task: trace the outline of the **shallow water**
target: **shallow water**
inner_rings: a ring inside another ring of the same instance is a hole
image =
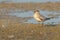
[[[40,10],[40,14],[44,15],[46,17],[50,17],[47,15],[51,14],[52,16],[55,15],[55,18],[50,20],[48,20],[44,22],[45,24],[49,23],[53,23],[56,24],[60,23],[60,12],[52,11],[48,11]],[[11,15],[16,15],[18,17],[33,17],[33,13],[34,15],[33,11],[26,11],[28,12],[22,11],[24,12],[12,12],[8,14]],[[24,23],[35,23],[33,24],[40,23],[38,22],[33,18],[28,20],[26,20],[28,21]],[[59,16],[58,17],[58,15],[59,15]]]

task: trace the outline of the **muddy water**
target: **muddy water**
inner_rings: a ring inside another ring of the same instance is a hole
[[[12,10],[8,10],[3,9],[3,10],[1,10],[2,14],[7,15],[11,15],[14,16],[14,15],[18,17],[24,18],[24,16],[27,20],[27,21],[23,23],[32,23],[36,24],[37,23],[41,23],[39,22],[38,22],[33,18],[28,19],[30,18],[27,19],[27,17],[33,17],[34,12],[33,11],[33,10],[28,11],[24,10],[17,10],[19,9],[15,10],[10,9]],[[56,24],[59,23],[60,23],[60,12],[52,11],[50,11],[40,10],[40,14],[46,17],[50,17],[53,16],[54,18],[55,19],[51,19],[44,22],[45,24],[48,23],[52,23],[52,22]],[[7,14],[5,14],[5,13],[6,13]],[[21,21],[21,20],[20,19],[20,21]],[[4,12],[3,11],[4,10]]]
[[[59,23],[60,23],[60,12],[52,11],[48,11],[40,10],[40,14],[44,15],[45,17],[49,17],[54,16],[56,18],[49,20],[48,20],[43,23],[52,23],[52,22],[56,24]],[[27,12],[23,11],[24,12],[15,12],[11,13],[13,12],[9,13],[9,15],[16,15],[18,17],[26,17],[24,18],[29,17],[33,17],[34,12],[32,11],[25,11]],[[33,24],[38,23],[40,22],[38,22],[33,18],[28,20],[26,20],[28,21],[24,23],[35,23]]]

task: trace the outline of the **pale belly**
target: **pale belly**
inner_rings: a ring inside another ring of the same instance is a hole
[[[38,19],[40,18],[35,18],[36,20],[41,22],[43,20]]]
[[[35,14],[34,15],[33,17],[36,18],[34,19],[41,22],[43,20],[41,20],[39,15]]]

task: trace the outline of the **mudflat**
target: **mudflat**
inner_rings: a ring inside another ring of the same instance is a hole
[[[53,25],[55,26],[51,25],[44,25],[42,28],[41,24],[33,24],[27,23],[29,24],[25,23],[17,23],[13,24],[9,24],[9,25],[4,27],[0,26],[0,40],[60,40],[60,25]]]
[[[2,2],[4,3],[0,3],[0,8],[4,8],[11,9],[21,9],[30,10],[39,9],[52,11],[52,10],[56,11],[60,11],[60,2],[52,2],[40,3],[32,3],[34,2],[26,3],[6,3]]]

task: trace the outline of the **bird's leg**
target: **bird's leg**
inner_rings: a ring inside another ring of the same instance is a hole
[[[42,22],[42,28],[44,26],[44,22]]]

